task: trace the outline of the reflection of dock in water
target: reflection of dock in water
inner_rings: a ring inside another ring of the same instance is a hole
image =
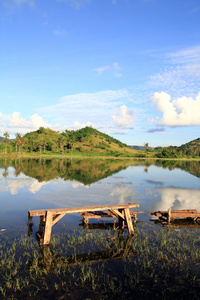
[[[88,265],[94,263],[116,260],[125,258],[129,257],[133,257],[137,256],[137,252],[132,248],[132,244],[133,236],[129,235],[125,240],[123,234],[119,233],[118,237],[113,237],[111,243],[107,249],[103,251],[95,252],[87,254],[79,254],[67,256],[62,256],[56,253],[51,250],[49,245],[40,248],[40,253],[36,260],[40,261],[38,265],[41,270],[46,269],[47,273],[51,272],[59,266],[63,268],[71,266],[84,265]],[[34,261],[29,261],[29,268],[34,264]]]
[[[88,223],[88,219],[93,218],[99,219],[100,218],[107,217],[118,218],[119,228],[123,228],[127,227],[130,235],[134,235],[134,230],[132,221],[132,217],[136,219],[136,215],[137,211],[131,212],[130,209],[131,208],[139,207],[139,204],[133,203],[117,205],[91,206],[89,207],[65,208],[54,209],[30,210],[28,212],[28,223],[32,225],[32,218],[35,216],[40,216],[40,220],[38,233],[37,233],[40,240],[40,244],[46,245],[50,243],[52,227],[54,225],[64,216],[69,213],[78,213],[83,216],[84,223]]]
[[[155,222],[155,224],[159,224],[165,226],[173,225],[174,226],[178,228],[196,228],[200,227],[200,214],[196,209],[176,210],[172,210],[169,207],[168,211],[161,211],[151,212],[150,215],[154,215],[158,217],[158,219],[156,220],[150,220]]]

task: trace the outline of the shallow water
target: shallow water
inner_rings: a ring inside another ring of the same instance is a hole
[[[48,295],[54,293],[53,299],[61,299],[64,292],[60,284],[52,290],[49,287],[56,280],[55,267],[47,271],[47,262],[44,263],[44,256],[52,260],[58,269],[58,256],[62,257],[61,261],[68,258],[68,275],[71,279],[66,285],[69,291],[68,299],[87,299],[84,289],[92,299],[96,292],[102,299],[106,299],[106,293],[111,297],[113,284],[119,288],[114,294],[117,300],[120,295],[125,295],[121,299],[131,298],[131,293],[141,294],[145,300],[166,284],[165,288],[169,295],[174,294],[176,290],[173,286],[179,283],[181,296],[185,292],[184,287],[188,282],[189,290],[196,292],[200,287],[200,277],[198,265],[200,261],[199,247],[200,243],[198,226],[187,228],[170,229],[171,231],[155,224],[150,220],[155,219],[148,214],[153,211],[172,209],[196,209],[200,212],[200,162],[182,162],[158,161],[152,164],[148,161],[112,160],[103,160],[21,159],[5,159],[0,161],[0,231],[0,238],[2,253],[13,247],[12,243],[16,240],[16,260],[22,255],[21,243],[28,245],[31,264],[38,256],[42,262],[39,269],[41,273],[34,278],[35,282],[47,272],[46,284],[48,288]],[[65,215],[52,230],[51,253],[45,254],[40,252],[35,236],[39,221],[38,217],[33,217],[32,237],[28,237],[27,216],[28,210],[47,208],[91,206],[92,205],[123,204],[132,202],[139,204],[143,214],[137,214],[138,222],[136,226],[136,235],[131,242],[127,240],[127,230],[121,238],[118,232],[113,233],[112,228],[108,230],[85,230],[81,226],[81,217],[77,214]],[[87,265],[93,275],[83,281],[86,275],[80,267],[73,267],[73,272],[69,269],[70,263],[74,266],[74,255],[82,261],[75,264],[82,265],[83,259],[96,261],[91,265]],[[10,279],[13,283],[12,287],[6,289],[6,297],[12,294],[12,290],[16,289],[15,294],[17,293],[15,279],[12,274]],[[128,248],[130,256],[127,261],[122,258]],[[19,268],[21,273],[26,272],[27,261],[24,261],[24,267]],[[142,287],[145,283],[150,289],[148,293],[144,292]],[[66,276],[62,270],[59,280],[64,280]],[[45,299],[44,287],[40,281],[43,299]],[[38,291],[34,290],[32,296],[41,297]],[[71,291],[70,287],[73,281],[78,282]],[[92,277],[98,283],[96,289],[92,281]],[[160,264],[161,271],[155,271],[157,264]],[[5,279],[5,273],[0,273],[0,277]],[[26,286],[20,289],[26,294]],[[126,274],[127,279],[125,282],[122,274]],[[91,256],[83,257],[79,255],[88,255],[89,251]],[[188,247],[193,248],[192,252],[188,251]],[[184,244],[180,245],[180,240],[184,241]],[[133,279],[132,267],[135,271]],[[104,285],[100,286],[100,278]],[[120,259],[113,261],[115,256]],[[164,273],[169,275],[164,279]],[[186,273],[188,277],[182,280]],[[27,282],[33,280],[27,277]],[[112,252],[107,251],[111,246]],[[158,276],[162,280],[159,284]],[[152,281],[154,285],[151,293]],[[76,295],[79,289],[81,294]],[[53,280],[49,279],[50,273]],[[111,282],[108,286],[105,282]],[[170,286],[174,288],[170,292]]]

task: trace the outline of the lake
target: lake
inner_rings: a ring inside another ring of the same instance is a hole
[[[191,161],[161,161],[94,159],[27,159],[23,158],[9,159],[0,159],[0,262],[0,294],[3,299],[81,299],[132,299],[133,297],[147,299],[153,298],[172,299],[199,298],[200,280],[200,253],[199,248],[200,244],[199,225],[192,223],[177,227],[163,227],[148,213],[161,210],[197,209],[200,213],[200,162]],[[28,215],[28,210],[64,207],[68,208],[73,207],[115,204],[124,204],[134,202],[141,206],[137,209],[145,212],[137,215],[138,220],[135,226],[135,234],[133,238],[129,238],[127,231],[113,230],[111,221],[91,221],[87,228],[83,226],[81,217],[77,214],[66,215],[53,227],[51,245],[43,250],[39,245],[36,238],[39,222],[39,217],[33,217],[33,227],[27,227]]]

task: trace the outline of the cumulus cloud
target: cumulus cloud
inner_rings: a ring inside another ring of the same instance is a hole
[[[33,114],[28,120],[22,117],[21,116],[20,112],[12,112],[14,113],[10,116],[4,115],[1,113],[0,117],[2,121],[0,119],[0,132],[2,133],[8,130],[11,135],[17,133],[24,134],[31,131],[36,130],[40,127],[44,127],[52,129],[56,131],[60,130],[64,130],[68,127],[64,126],[62,127],[57,124],[53,125],[45,121],[42,117],[37,114]]]
[[[65,126],[61,126],[57,124],[53,125],[45,121],[42,117],[37,114],[32,115],[28,120],[22,117],[21,116],[20,112],[13,112],[12,116],[5,116],[1,113],[0,112],[0,117],[1,119],[1,116],[4,121],[4,122],[0,120],[0,132],[2,133],[8,130],[11,135],[17,133],[24,134],[31,131],[37,130],[41,127],[49,128],[56,131],[65,131],[66,129],[71,130],[77,130],[83,128],[87,126],[92,126],[92,122],[81,123],[78,121],[74,121],[72,125],[68,126],[64,125]]]
[[[199,126],[200,124],[200,91],[198,94],[196,98],[194,99],[191,97],[185,97],[185,96],[172,100],[170,95],[164,92],[159,93],[157,91],[151,99],[151,103],[152,103],[156,104],[157,110],[162,113],[162,118],[157,124],[157,125],[164,126],[176,127],[177,126]]]
[[[37,114],[32,115],[28,121],[20,116],[20,112],[13,112],[12,117],[8,117],[8,122],[7,126],[10,127],[22,128],[37,129],[40,127],[51,127],[51,125],[43,120],[43,118]]]
[[[134,120],[132,114],[132,112],[128,110],[127,106],[124,105],[120,107],[120,112],[118,116],[113,115],[112,118],[114,122],[117,126],[118,127],[122,127],[129,126],[133,124],[134,124]]]

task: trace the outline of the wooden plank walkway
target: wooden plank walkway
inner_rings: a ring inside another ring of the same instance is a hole
[[[30,210],[28,212],[28,222],[32,224],[32,218],[35,216],[40,216],[39,230],[37,234],[40,240],[40,244],[46,245],[50,243],[52,227],[54,225],[64,216],[69,213],[80,213],[85,214],[85,220],[88,219],[87,213],[95,212],[99,211],[103,216],[103,211],[108,210],[112,217],[117,217],[119,221],[121,228],[124,228],[126,222],[129,232],[129,234],[133,235],[134,231],[130,213],[130,208],[139,207],[139,204],[133,203],[128,203],[130,204],[116,205],[92,206],[86,207],[64,208],[52,209]]]
[[[200,214],[196,209],[178,210],[171,210],[171,208],[169,208],[168,211],[161,211],[151,212],[150,215],[154,215],[160,218],[161,219],[165,219],[169,223],[175,219],[186,219],[191,218],[195,220],[199,220],[200,218]]]

